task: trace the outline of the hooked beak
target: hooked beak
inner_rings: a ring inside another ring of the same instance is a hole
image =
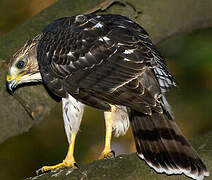
[[[20,81],[21,76],[22,76],[26,73],[23,73],[17,76],[18,75],[11,75],[7,74],[6,77],[6,86],[7,90],[11,93],[13,93],[18,84],[19,79]]]
[[[13,93],[15,88],[17,85],[17,83],[16,78],[13,78],[9,75],[7,75],[6,78],[6,87],[10,94],[11,93],[12,94]]]
[[[16,74],[9,75],[11,74],[7,74],[6,79],[6,84],[7,90],[10,92],[8,93],[13,93],[18,84],[18,82],[19,82],[21,77],[25,74],[25,72],[18,75]]]

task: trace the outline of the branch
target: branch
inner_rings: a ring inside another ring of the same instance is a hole
[[[56,172],[52,172],[40,175],[33,178],[29,178],[26,180],[45,180],[49,179],[54,180],[64,179],[69,180],[87,180],[91,179],[100,180],[131,180],[133,179],[138,180],[180,180],[189,179],[182,175],[178,175],[168,176],[164,174],[157,174],[154,170],[147,166],[145,162],[141,160],[134,154],[130,155],[123,155],[119,156],[114,159],[106,160],[102,160],[96,161],[90,164],[80,166],[80,169],[73,170],[72,168],[61,169],[60,171]],[[203,136],[193,139],[192,144],[198,151],[198,153],[206,164],[209,169],[208,169],[212,174],[212,158],[211,154],[212,150],[212,130],[211,132]]]
[[[167,0],[159,0],[161,1],[151,0],[148,1],[144,0],[128,0],[128,4],[136,6],[137,10],[142,12],[135,20],[144,27],[150,34],[155,43],[162,41],[174,34],[184,32],[190,32],[194,30],[212,26],[212,0],[203,0],[199,1],[195,0],[177,0],[173,1]],[[1,77],[0,82],[0,113],[1,117],[0,136],[0,142],[2,142],[8,138],[26,131],[36,123],[37,123],[44,118],[56,104],[54,100],[50,97],[42,85],[27,87],[23,87],[17,90],[17,97],[20,97],[26,101],[21,103],[17,98],[8,94],[5,90],[5,80]],[[44,26],[45,26],[57,18],[79,14],[88,10],[103,2],[100,0],[86,0],[86,4],[84,0],[61,0],[43,11],[38,15],[26,21],[26,23],[18,27],[13,31],[0,38],[0,73],[3,78],[7,63],[6,60],[29,39],[41,32]],[[120,14],[134,18],[136,15],[133,6],[122,6],[116,3],[106,12]],[[27,104],[28,109],[32,109],[33,116],[35,120],[33,121],[25,109],[23,108],[23,104]]]

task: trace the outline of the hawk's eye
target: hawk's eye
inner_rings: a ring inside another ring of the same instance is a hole
[[[23,60],[19,60],[16,65],[16,66],[18,69],[22,69],[24,66],[24,61]]]

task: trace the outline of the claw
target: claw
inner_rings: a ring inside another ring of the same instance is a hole
[[[79,169],[80,168],[79,164],[75,162],[74,165],[74,167]]]
[[[40,169],[36,170],[36,175],[38,176],[42,174],[43,174],[42,169],[41,167]]]
[[[99,159],[111,159],[115,158],[115,152],[112,150],[108,152],[103,151],[100,156]]]
[[[111,155],[112,153],[113,158],[115,158],[115,151],[113,150],[111,150]]]
[[[79,168],[79,166],[75,161],[70,163],[68,163],[64,160],[63,162],[52,166],[44,166],[36,171],[36,174],[39,175],[46,172],[53,171],[57,171],[62,168],[69,167],[75,168],[73,169]]]
[[[112,149],[112,151],[105,155],[104,158],[105,159],[114,159],[115,157],[115,153]]]

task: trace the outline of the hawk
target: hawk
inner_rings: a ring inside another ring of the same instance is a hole
[[[169,72],[165,61],[151,40],[148,34],[141,26],[124,16],[111,14],[104,15],[88,14],[62,18],[55,21],[44,28],[42,32],[33,39],[29,41],[18,51],[14,55],[9,63],[6,81],[8,89],[12,91],[20,84],[31,82],[42,82],[50,92],[62,99],[63,116],[67,138],[70,144],[66,158],[63,162],[53,166],[45,166],[41,168],[42,172],[55,169],[66,166],[76,167],[76,163],[73,155],[75,140],[81,121],[83,115],[84,105],[91,106],[103,110],[105,114],[106,130],[105,146],[100,157],[111,156],[111,150],[110,143],[113,130],[116,136],[125,135],[130,123],[133,133],[138,156],[142,159],[152,168],[158,173],[175,174],[184,174],[189,177],[200,180],[209,175],[205,165],[186,139],[174,121],[170,107],[164,95],[170,87],[177,86],[173,77]]]

